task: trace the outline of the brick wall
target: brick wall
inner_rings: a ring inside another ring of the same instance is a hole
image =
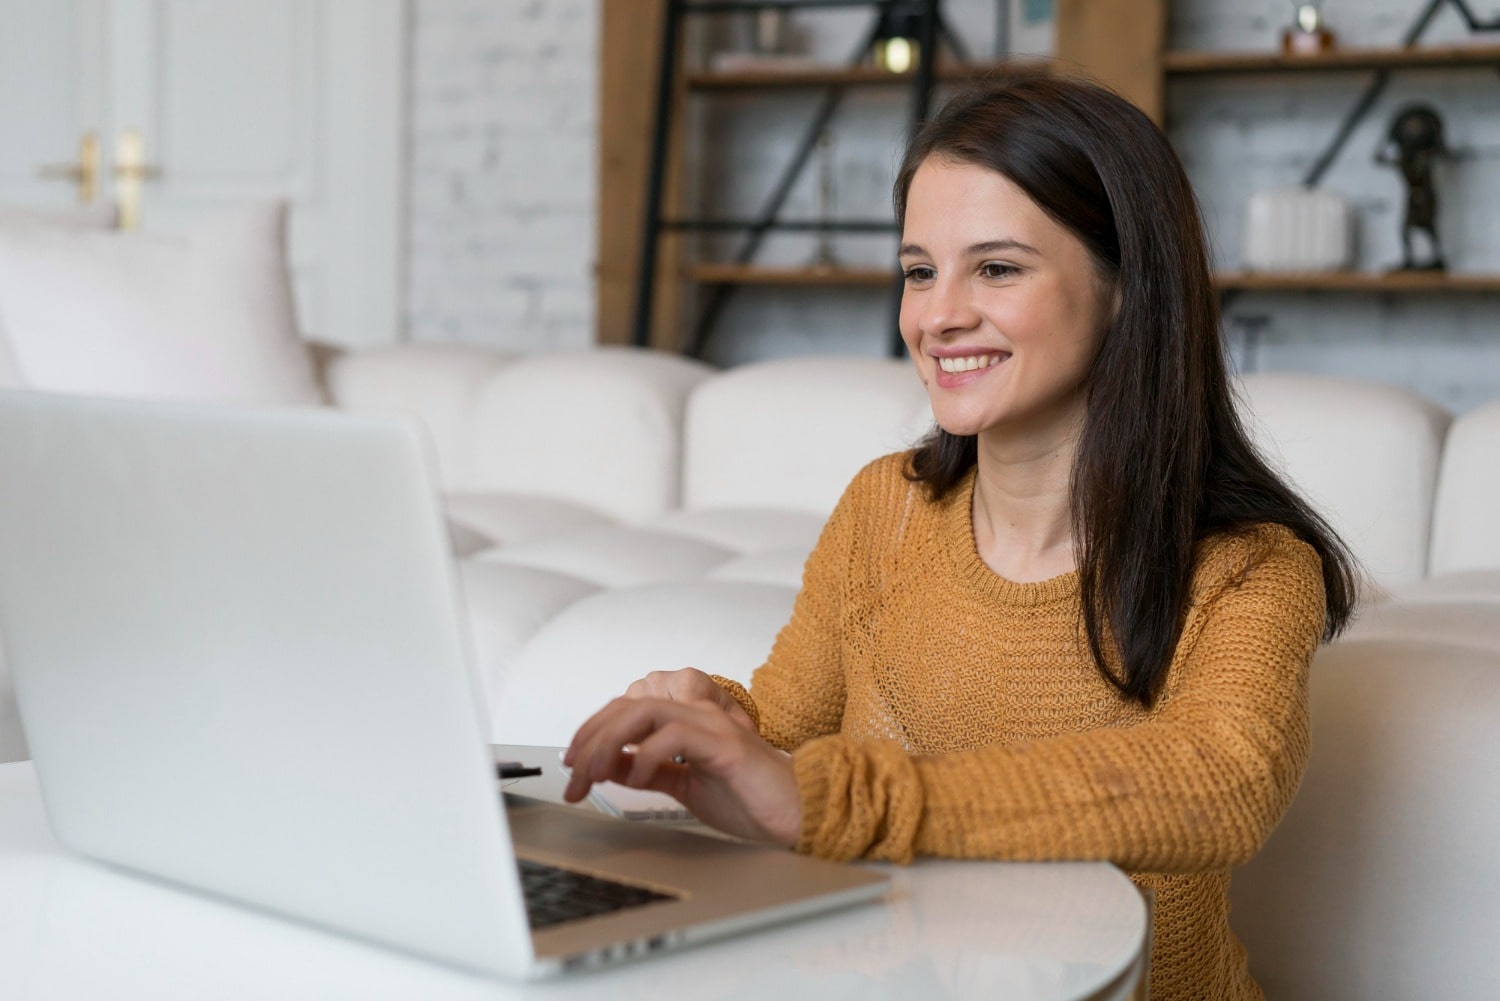
[[[596,95],[598,36],[597,0],[415,0],[412,5],[407,305],[407,329],[412,339],[474,342],[527,351],[580,347],[593,342]]]
[[[414,338],[470,340],[529,350],[583,345],[592,339],[595,88],[598,0],[415,0],[410,322]],[[1500,296],[1252,295],[1231,301],[1227,330],[1241,368],[1343,374],[1405,385],[1459,412],[1500,394]],[[1404,189],[1394,169],[1374,164],[1373,154],[1397,106],[1418,99],[1434,102],[1446,118],[1449,143],[1465,155],[1439,172],[1442,237],[1454,271],[1500,272],[1500,80],[1492,70],[1401,73],[1354,135],[1323,183],[1347,196],[1359,210],[1359,266],[1374,269],[1397,263]],[[1177,81],[1169,91],[1169,131],[1199,190],[1220,265],[1236,265],[1244,200],[1256,189],[1296,183],[1359,93],[1364,75]],[[725,364],[796,352],[881,354],[888,345],[892,306],[881,290],[767,290],[738,291],[716,327],[708,356]],[[701,176],[718,212],[749,212],[758,204],[812,111],[806,96],[718,96],[703,114]],[[832,215],[888,217],[890,182],[905,130],[905,94],[853,91],[823,151],[833,165]],[[1286,0],[1173,0],[1171,37],[1173,47],[1237,50],[1272,47],[1291,10]],[[1324,14],[1345,45],[1394,44],[1420,5],[1411,0],[1325,0]],[[817,53],[839,59],[851,45],[863,20],[847,16],[803,25],[803,42]],[[996,34],[992,0],[948,0],[953,19],[981,56]],[[841,237],[834,249],[846,264],[889,261],[893,240]],[[761,261],[806,263],[817,250],[810,237],[776,237],[765,246]],[[816,160],[790,198],[787,215],[814,216],[821,207]],[[1442,13],[1426,37],[1430,42],[1470,38],[1451,11]],[[1500,1],[1476,0],[1478,12],[1500,14]]]

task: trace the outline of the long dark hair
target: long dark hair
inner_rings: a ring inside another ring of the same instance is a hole
[[[916,170],[931,157],[996,170],[1021,188],[1042,210],[1080,239],[1116,296],[1117,308],[1087,378],[1085,415],[1071,478],[1073,528],[1086,636],[1097,668],[1125,696],[1149,707],[1160,691],[1186,616],[1197,542],[1209,536],[1265,523],[1282,524],[1315,549],[1322,562],[1326,601],[1325,640],[1347,624],[1356,595],[1355,561],[1330,526],[1271,469],[1252,446],[1236,413],[1200,217],[1189,180],[1162,133],[1144,114],[1117,95],[1095,84],[1040,76],[1022,78],[958,95],[921,128],[905,153],[894,190],[896,217],[903,225],[907,193]],[[939,500],[956,486],[977,462],[977,440],[935,428],[916,450],[907,475]],[[1106,626],[1123,674],[1110,671],[1103,651]]]

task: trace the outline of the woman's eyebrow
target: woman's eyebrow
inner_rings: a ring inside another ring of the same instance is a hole
[[[1018,240],[1006,238],[971,244],[965,251],[965,256],[969,256],[1008,251],[1019,251],[1040,256],[1035,247]],[[927,252],[920,245],[908,243],[901,245],[897,255],[901,257],[914,256],[927,256]]]
[[[1007,238],[977,243],[969,246],[966,250],[966,255],[970,256],[991,253],[1009,251],[1019,251],[1039,256],[1039,251],[1030,245],[1018,240]]]

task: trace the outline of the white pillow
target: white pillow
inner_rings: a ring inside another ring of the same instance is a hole
[[[42,209],[18,206],[0,205],[0,231],[9,226],[25,225],[34,226],[54,226],[74,228],[110,229],[117,223],[114,205],[102,205],[55,209]],[[3,330],[0,325],[0,389],[25,387],[25,383]]]
[[[175,235],[107,232],[0,222],[0,317],[23,382],[35,389],[84,394],[264,404],[319,404],[323,399],[307,349],[297,336],[284,250],[285,204],[275,203],[225,211]]]

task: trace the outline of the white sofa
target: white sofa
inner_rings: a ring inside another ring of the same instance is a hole
[[[447,503],[473,637],[497,739],[517,743],[561,743],[588,713],[646,670],[689,665],[746,680],[788,615],[804,559],[845,483],[866,461],[914,442],[930,421],[924,393],[903,362],[854,358],[799,358],[720,371],[675,356],[617,348],[526,358],[470,347],[407,345],[325,358],[324,380],[332,404],[353,413],[401,415],[425,426]],[[1241,392],[1262,445],[1329,516],[1365,562],[1375,598],[1350,635],[1321,654],[1312,680],[1316,747],[1304,788],[1284,825],[1235,885],[1235,924],[1247,942],[1255,969],[1272,998],[1490,997],[1497,987],[1483,945],[1500,938],[1500,860],[1490,847],[1500,824],[1500,781],[1492,777],[1500,735],[1500,523],[1492,515],[1500,484],[1500,400],[1458,418],[1395,388],[1316,377],[1261,374],[1244,379]],[[0,760],[25,754],[0,671]]]

